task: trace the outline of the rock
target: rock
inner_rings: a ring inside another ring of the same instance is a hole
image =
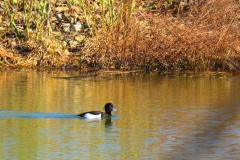
[[[68,43],[69,47],[73,48],[77,46],[78,44],[78,42],[74,40],[72,40],[68,41]]]
[[[55,10],[60,13],[63,12],[68,11],[70,9],[67,7],[56,7]]]
[[[84,38],[85,40],[85,36],[81,34],[77,34],[79,35],[76,35],[74,39],[78,42],[80,43],[83,42]]]
[[[5,32],[7,31],[7,27],[1,26],[0,27],[0,33],[1,31],[0,35]]]
[[[69,15],[68,20],[71,24],[74,24],[76,21],[76,17],[74,16],[70,16]]]
[[[54,5],[56,4],[56,0],[50,0],[51,4],[55,4]]]
[[[11,44],[12,47],[18,46],[17,45],[16,41],[12,41]]]
[[[67,46],[67,42],[63,41],[62,40],[62,44],[65,48]]]
[[[70,32],[70,27],[68,26],[63,26],[63,31],[66,32]]]
[[[71,26],[71,31],[76,32],[81,31],[79,30],[83,29],[83,24],[82,26],[81,22],[78,21],[77,23]]]
[[[53,16],[58,20],[56,21],[61,21],[63,17],[62,18],[62,13],[58,13]]]
[[[64,12],[62,16],[62,18],[63,20],[71,23],[72,24],[76,23],[76,22],[78,18],[78,14],[74,13],[70,13]]]
[[[70,32],[70,23],[63,23],[62,26],[62,30],[65,32]]]
[[[71,10],[78,14],[79,14],[83,13],[82,9],[78,6],[71,6]]]

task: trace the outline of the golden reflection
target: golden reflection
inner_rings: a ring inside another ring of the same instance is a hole
[[[108,102],[113,102],[116,106],[117,112],[113,112],[116,118],[105,119],[99,122],[89,122],[79,119],[65,119],[61,120],[47,119],[5,119],[1,124],[1,128],[5,128],[9,127],[8,134],[4,134],[3,144],[7,144],[9,140],[16,143],[13,147],[9,148],[8,152],[13,153],[17,150],[20,158],[25,159],[24,154],[27,151],[38,156],[41,152],[46,153],[57,152],[57,148],[64,150],[77,150],[82,157],[88,157],[96,159],[103,159],[110,155],[99,154],[109,147],[119,154],[117,159],[127,159],[130,157],[138,158],[153,155],[157,157],[166,157],[180,150],[189,153],[191,148],[198,147],[194,145],[197,144],[201,149],[207,146],[201,142],[210,139],[212,134],[220,136],[215,139],[221,139],[221,135],[226,135],[231,138],[239,139],[239,134],[233,133],[228,133],[228,125],[239,121],[237,108],[240,104],[239,100],[239,79],[233,78],[222,78],[206,75],[202,77],[169,77],[149,75],[103,75],[95,77],[91,76],[80,77],[76,74],[65,72],[45,72],[26,71],[22,72],[0,72],[0,82],[1,88],[0,92],[1,110],[21,110],[31,112],[56,112],[73,114],[77,114],[84,111],[95,110],[103,110],[103,105]],[[1,146],[0,154],[4,155],[5,152]],[[222,141],[226,140],[222,137]]]

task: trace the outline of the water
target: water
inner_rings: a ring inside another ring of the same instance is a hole
[[[102,75],[98,76],[82,75],[76,72],[39,72],[26,70],[28,71],[14,71],[0,72],[0,159],[65,159],[167,159],[237,159],[240,155],[240,120],[239,116],[240,102],[240,79],[236,77],[229,77],[209,75],[187,76],[182,75],[178,76],[140,75]],[[118,111],[114,112],[112,118],[90,121],[79,118],[76,114],[92,110],[102,110],[106,102],[113,102]]]

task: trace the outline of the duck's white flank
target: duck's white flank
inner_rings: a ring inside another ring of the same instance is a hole
[[[86,118],[92,119],[97,118],[101,118],[101,114],[95,115],[88,113],[87,113],[83,116]]]

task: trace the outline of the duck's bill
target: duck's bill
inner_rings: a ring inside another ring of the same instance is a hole
[[[117,111],[113,106],[112,111]]]

